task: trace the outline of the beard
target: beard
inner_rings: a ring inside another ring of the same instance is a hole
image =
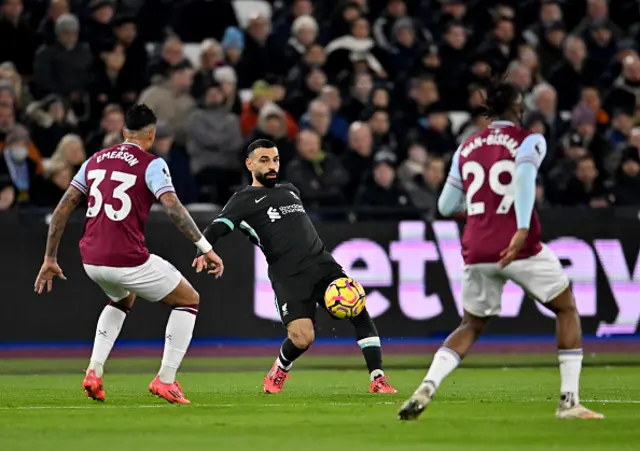
[[[266,173],[258,173],[254,174],[257,181],[265,187],[268,188],[272,188],[277,184],[279,176],[278,172],[274,171],[271,171]]]

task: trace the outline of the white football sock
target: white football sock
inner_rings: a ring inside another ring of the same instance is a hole
[[[286,372],[290,371],[293,365],[293,362],[288,361],[282,356],[282,352],[281,351],[276,361],[279,368]]]
[[[579,403],[578,393],[579,391],[579,382],[583,357],[583,353],[582,349],[574,349],[570,350],[558,350],[558,357],[561,379],[561,394],[567,393],[571,393],[576,403]]]
[[[172,310],[168,321],[166,330],[164,351],[161,368],[158,374],[161,382],[167,384],[171,384],[175,382],[177,371],[188,349],[192,337],[196,319],[196,316],[192,309],[183,310],[179,307]]]
[[[102,377],[104,372],[104,365],[120,332],[126,317],[126,313],[120,309],[111,305],[107,305],[103,310],[99,318],[96,330],[93,349],[88,370],[94,370],[97,377]]]
[[[384,371],[380,369],[375,369],[377,370],[373,370],[370,374],[370,380],[371,382],[375,380],[376,378],[384,376]]]
[[[436,388],[438,388],[443,379],[449,375],[459,364],[461,360],[460,356],[454,351],[445,347],[441,347],[435,354],[430,367],[423,381],[425,383],[429,381],[433,382]]]

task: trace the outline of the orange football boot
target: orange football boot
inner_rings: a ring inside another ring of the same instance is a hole
[[[105,402],[105,393],[103,387],[103,379],[96,376],[95,370],[88,370],[83,381],[83,388],[88,398],[92,399],[96,401]]]
[[[289,378],[289,374],[278,366],[276,361],[273,366],[264,379],[264,386],[263,384],[264,393],[271,394],[279,393],[281,392],[285,382]]]
[[[173,404],[190,404],[191,402],[186,398],[178,381],[177,380],[171,384],[166,384],[160,381],[159,376],[156,376],[149,386],[149,391],[153,394],[164,399]]]
[[[372,381],[369,388],[369,393],[387,393],[391,394],[393,393],[397,393],[397,390],[390,385],[387,380],[389,376],[379,376]]]

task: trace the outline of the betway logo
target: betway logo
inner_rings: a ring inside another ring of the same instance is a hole
[[[382,315],[391,307],[391,301],[377,289],[393,287],[397,289],[397,299],[398,307],[406,317],[415,320],[429,320],[443,313],[443,302],[440,295],[428,289],[426,281],[427,273],[434,262],[442,262],[458,313],[462,316],[461,281],[463,265],[458,225],[452,221],[437,221],[432,224],[436,241],[425,240],[426,223],[409,221],[399,223],[399,239],[390,243],[388,249],[371,240],[357,238],[341,243],[331,252],[348,274],[367,288],[367,307],[373,318]],[[599,261],[618,309],[618,314],[612,324],[600,322],[597,335],[622,334],[633,334],[637,329],[640,318],[640,254],[633,263],[636,268],[631,276],[620,242],[614,239],[595,240],[593,247],[583,240],[571,237],[561,237],[546,243],[565,264],[565,271],[572,282],[574,295],[581,317],[592,317],[597,315],[597,266]],[[266,260],[259,248],[255,249],[255,261],[254,312],[261,318],[280,321],[273,302],[274,297],[268,277]],[[504,286],[501,317],[513,318],[519,315],[525,298],[523,290],[512,281]],[[542,306],[535,304],[543,315],[550,317],[555,316]],[[398,265],[397,280],[394,280],[393,261]]]

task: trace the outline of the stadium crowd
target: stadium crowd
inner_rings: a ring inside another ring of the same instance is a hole
[[[577,205],[596,208],[614,205],[640,205],[640,60],[638,52],[640,14],[638,3],[597,0],[279,0],[272,1],[228,0],[0,0],[0,210],[54,206],[85,159],[103,148],[120,142],[124,111],[135,102],[146,102],[160,118],[154,152],[167,160],[179,195],[184,203],[224,203],[247,178],[243,165],[245,144],[260,137],[273,140],[281,152],[281,175],[299,188],[308,207],[400,207],[394,217],[415,215],[411,206],[432,218],[452,153],[462,140],[489,124],[483,113],[483,91],[493,76],[503,75],[525,91],[527,108],[523,126],[545,135],[549,150],[538,184],[538,206]],[[191,59],[185,50],[198,42],[198,55]]]

